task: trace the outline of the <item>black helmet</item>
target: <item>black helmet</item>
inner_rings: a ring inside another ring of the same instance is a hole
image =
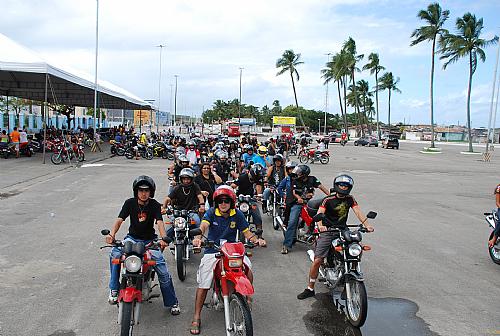
[[[141,188],[148,188],[150,191],[150,198],[154,198],[156,186],[154,180],[150,177],[145,175],[141,175],[136,178],[133,183],[133,189],[134,197],[138,198],[138,189]]]
[[[273,162],[278,161],[278,160],[282,162],[283,165],[284,159],[284,158],[282,154],[276,154],[273,158]]]
[[[343,195],[348,195],[352,189],[354,184],[353,178],[345,174],[341,174],[336,177],[333,182],[333,187],[336,193]],[[349,188],[344,190],[339,187],[341,185],[346,186]]]
[[[260,180],[264,177],[265,173],[265,168],[259,163],[255,164],[253,164],[249,171],[249,175],[256,181]]]
[[[293,177],[295,177],[294,176],[298,178],[305,177],[309,176],[310,172],[310,168],[306,165],[305,165],[302,164],[295,167],[290,175]]]
[[[182,169],[179,175],[179,180],[180,180],[182,185],[185,185],[183,184],[182,183],[182,179],[183,177],[187,177],[191,179],[191,182],[187,185],[189,186],[193,184],[194,183],[194,179],[195,175],[193,170],[190,168],[186,168]]]

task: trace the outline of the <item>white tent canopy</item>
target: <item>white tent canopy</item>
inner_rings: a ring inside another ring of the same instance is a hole
[[[75,106],[90,107],[94,106],[94,82],[91,76],[77,71],[64,69],[47,62],[36,53],[18,44],[4,35],[0,34],[0,95],[17,97],[39,101],[45,101],[45,91],[48,90],[47,101],[51,103]],[[98,80],[98,106],[103,108],[124,109],[151,109],[151,105],[147,102],[123,89],[105,81]],[[46,85],[48,75],[48,85]]]

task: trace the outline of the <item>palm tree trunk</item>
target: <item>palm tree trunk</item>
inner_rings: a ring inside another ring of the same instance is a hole
[[[346,121],[346,133],[348,133],[348,129],[347,110],[347,76],[344,76],[343,84],[344,94],[344,109]]]
[[[359,104],[358,100],[356,84],[355,79],[355,72],[353,68],[352,70],[352,79],[353,91],[355,102],[355,112],[357,113],[357,117],[358,121],[361,131],[361,135],[362,137],[364,136],[364,132],[362,122],[361,114],[359,108]]]
[[[339,102],[341,113],[342,119],[344,124],[344,128],[347,133],[347,120],[345,114],[345,112],[342,105],[342,101],[340,85],[341,80],[338,80],[337,83],[338,92]]]
[[[380,133],[379,118],[379,114],[378,95],[378,71],[376,71],[375,74],[376,84],[376,88],[375,92],[376,96],[376,109],[377,127],[377,139],[380,140],[381,135]]]
[[[303,127],[305,128],[305,125],[303,120],[302,115],[299,109],[298,102],[297,98],[295,85],[294,82],[293,74],[294,73],[290,72],[292,83],[292,84],[294,95],[296,106],[300,121]]]
[[[434,141],[435,137],[434,132],[434,120],[433,99],[433,89],[434,77],[435,55],[435,50],[436,36],[434,36],[432,48],[432,59],[431,64],[430,85],[430,106],[431,128],[431,148],[435,148],[435,144]]]
[[[472,68],[472,54],[470,51],[469,56],[469,71],[470,69],[469,76],[468,88],[467,99],[467,124],[468,128],[469,144],[469,152],[473,153],[472,140],[471,124],[470,115],[470,105],[471,89],[473,73]]]
[[[389,87],[388,94],[388,119],[389,135],[391,131],[390,115],[391,117],[391,90]]]

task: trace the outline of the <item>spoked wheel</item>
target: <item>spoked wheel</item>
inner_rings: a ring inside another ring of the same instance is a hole
[[[246,299],[242,295],[237,293],[233,293],[230,298],[229,308],[230,324],[231,329],[230,334],[233,335],[249,336],[253,336],[253,326],[251,314]]]
[[[489,254],[493,262],[500,265],[500,239],[497,239],[497,241],[495,245],[493,247],[489,248],[488,247],[489,253]],[[494,233],[492,232],[490,235],[489,239],[490,241],[493,237]]]
[[[120,323],[121,327],[121,331],[120,335],[123,336],[131,336],[133,332],[133,324],[134,303],[130,302],[122,302],[119,304],[123,305],[122,314]]]
[[[299,158],[300,163],[307,164],[309,160],[308,156],[306,155],[301,155]]]
[[[147,160],[152,160],[154,156],[153,153],[153,151],[151,150],[146,150],[144,156]]]
[[[185,253],[185,246],[183,245],[176,245],[175,248],[175,252],[177,271],[178,277],[180,281],[184,281],[186,277],[186,263],[184,259]]]
[[[56,165],[59,165],[63,160],[62,155],[59,153],[53,153],[51,156],[51,162]]]
[[[366,289],[364,283],[355,280],[351,280],[345,283],[346,296],[346,300],[347,316],[350,323],[354,326],[359,328],[364,325],[367,315],[368,305]]]
[[[324,156],[320,158],[320,162],[323,164],[328,164],[329,160],[329,156]]]
[[[83,162],[85,159],[85,154],[83,152],[79,152],[77,155],[77,158],[79,162]]]

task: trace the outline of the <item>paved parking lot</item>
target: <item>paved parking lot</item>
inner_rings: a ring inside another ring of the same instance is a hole
[[[490,335],[500,333],[498,318],[500,287],[498,280],[500,269],[488,257],[486,246],[489,231],[482,214],[494,207],[493,190],[499,180],[500,160],[495,155],[490,163],[481,162],[479,156],[466,156],[459,153],[466,147],[442,145],[443,154],[428,155],[417,153],[423,145],[402,142],[399,150],[330,145],[332,159],[329,165],[314,164],[311,171],[328,187],[337,173],[348,171],[356,181],[353,192],[363,211],[376,210],[379,215],[372,223],[377,231],[364,237],[373,250],[365,255],[363,264],[370,303],[370,310],[366,326],[359,330],[351,329],[329,304],[326,288],[319,284],[317,298],[299,302],[295,297],[305,287],[309,265],[304,246],[299,246],[286,256],[280,255],[281,233],[273,231],[267,217],[264,226],[270,247],[254,251],[255,286],[256,291],[253,315],[256,335],[473,335]],[[36,176],[37,166],[21,159],[14,169],[0,161],[2,179],[1,193],[12,195],[0,199],[0,234],[3,238],[0,250],[0,288],[3,293],[0,311],[0,335],[112,335],[116,333],[116,308],[106,304],[108,273],[107,253],[97,248],[103,243],[98,230],[111,226],[123,201],[131,195],[131,184],[134,177],[145,172],[157,180],[159,199],[166,195],[167,182],[165,174],[168,160],[136,161],[117,157],[97,162],[99,164],[51,172],[49,180],[39,176],[36,183],[19,183],[14,179],[24,168]],[[183,313],[174,318],[161,308],[160,299],[143,308],[144,324],[137,328],[138,335],[187,335],[194,304],[195,272],[200,256],[195,256],[188,266],[188,278],[184,283],[174,280]],[[203,335],[222,335],[223,317],[221,312],[203,311]],[[173,257],[167,256],[169,266],[173,268]]]

